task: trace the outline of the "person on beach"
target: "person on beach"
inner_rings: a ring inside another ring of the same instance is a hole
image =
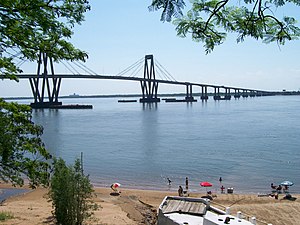
[[[219,179],[220,185],[222,182],[222,177],[220,177]]]
[[[179,186],[178,193],[179,196],[183,196],[183,190],[182,186]]]
[[[170,186],[172,181],[168,178],[167,179],[169,187]]]
[[[284,185],[283,190],[284,192],[288,192],[288,186],[286,185]]]
[[[282,187],[280,184],[276,189],[277,192],[280,193],[281,193]]]
[[[185,181],[186,187],[186,192],[188,189],[188,178],[187,176]]]
[[[223,194],[225,189],[226,188],[222,185],[220,189],[221,189],[221,193]]]
[[[274,193],[268,195],[273,198],[274,197],[277,201],[278,197],[278,193],[276,193],[278,192]]]
[[[271,187],[272,189],[276,189],[278,187],[276,186],[272,183],[271,182]]]

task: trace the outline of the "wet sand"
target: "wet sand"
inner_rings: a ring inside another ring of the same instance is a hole
[[[94,218],[88,224],[124,225],[151,224],[155,224],[156,220],[156,214],[158,207],[165,196],[169,195],[173,196],[178,194],[175,192],[167,192],[151,190],[143,190],[121,189],[121,194],[116,196],[111,194],[111,189],[107,188],[95,188],[95,202],[99,205],[99,209],[94,212]],[[284,194],[279,195],[279,200],[268,196],[257,197],[259,195],[247,194],[223,194],[217,193],[217,197],[213,199],[212,204],[223,210],[230,206],[232,215],[236,215],[239,210],[247,217],[255,216],[257,219],[257,224],[290,225],[295,225],[299,224],[300,218],[300,195],[293,195],[296,199],[292,200],[283,200]],[[18,224],[26,225],[49,224],[55,224],[51,213],[52,209],[51,203],[47,198],[47,189],[41,188],[8,198],[0,205],[0,211],[11,212],[15,218],[0,223],[5,225]],[[200,197],[204,195],[203,193],[190,193],[190,197]],[[0,185],[0,188],[7,187]]]

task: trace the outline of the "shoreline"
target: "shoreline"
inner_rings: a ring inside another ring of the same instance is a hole
[[[100,206],[98,210],[94,212],[95,221],[91,221],[89,224],[105,224],[109,225],[120,224],[130,224],[134,225],[143,224],[154,224],[157,210],[162,201],[165,196],[176,196],[178,191],[169,191],[149,190],[120,188],[121,194],[118,196],[111,195],[111,189],[108,187],[94,187],[95,193],[94,201]],[[256,194],[223,194],[217,193],[211,202],[211,204],[223,210],[226,207],[231,206],[231,215],[235,215],[240,210],[246,217],[253,216],[257,217],[257,225],[265,225],[269,223],[275,225],[289,224],[290,225],[297,224],[300,219],[300,194],[292,195],[297,198],[293,201],[283,200],[283,194],[279,194],[279,199],[277,200],[268,196],[262,196],[260,197]],[[53,207],[46,197],[47,189],[43,188],[39,188],[32,190],[27,188],[28,192],[18,195],[10,197],[3,202],[0,206],[0,211],[10,212],[16,217],[1,224],[5,225],[14,224],[30,225],[41,224],[54,224],[51,212]],[[206,194],[204,192],[191,192],[189,197],[200,197]],[[0,184],[0,188],[11,188],[11,186]],[[25,189],[26,187],[20,189]],[[263,223],[265,221],[268,223]]]
[[[26,184],[25,183],[23,187],[14,187],[12,186],[13,185],[0,183],[0,203],[11,197],[17,196],[26,193],[34,191],[36,189],[32,189],[26,186]],[[177,196],[177,190],[178,190],[177,186],[163,189],[164,188],[146,187],[127,187],[121,186],[121,189],[126,190],[135,191],[156,192],[169,193],[173,193]],[[239,191],[235,189],[234,190],[231,194],[242,195],[258,195],[256,196],[263,195],[261,196],[266,195],[273,193],[274,193],[270,188],[264,192],[243,191]],[[196,194],[200,194],[205,195],[206,193],[206,189],[199,187],[199,190],[191,189],[188,190],[191,195]],[[216,188],[211,188],[208,190],[210,191],[214,194],[219,195],[227,194],[231,195],[225,189],[224,193],[221,193],[221,191],[219,187],[217,191]],[[101,185],[92,183],[94,190],[101,189],[106,189],[111,190],[109,185]],[[6,198],[1,200],[1,195],[3,190],[14,190],[15,188],[16,192],[12,192]],[[300,193],[289,190],[289,192],[285,193],[284,191],[278,193],[281,195],[290,194],[293,196],[295,195],[300,196]],[[181,187],[184,187],[183,183]],[[18,191],[20,190],[25,190],[23,191]],[[41,188],[43,187],[39,187],[37,188]],[[184,189],[186,192],[185,188]]]
[[[125,187],[123,184],[121,187],[122,189],[137,190],[153,191],[170,192],[177,192],[179,185],[181,185],[184,189],[185,191],[185,184],[183,183],[181,184],[174,184],[170,186],[166,184],[164,188],[163,187],[147,186],[148,187],[140,186],[131,186]],[[236,194],[252,195],[267,194],[272,193],[272,189],[268,186],[264,191],[251,191],[250,189],[245,191],[246,190],[239,190],[233,186],[226,186],[224,193],[225,192],[226,193],[227,192],[227,188],[233,188],[233,193]],[[189,188],[190,193],[206,193],[206,188],[199,185],[199,188]],[[215,185],[207,189],[217,194],[221,194],[221,188],[222,184],[220,185]],[[94,188],[110,188],[110,184],[105,185],[101,185],[96,183],[91,182]],[[300,195],[300,192],[294,191],[292,186],[289,189],[289,193],[293,195]],[[282,190],[280,194],[285,194]]]

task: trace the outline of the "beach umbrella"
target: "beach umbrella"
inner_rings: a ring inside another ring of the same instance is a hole
[[[203,182],[200,182],[200,186],[205,187],[206,188],[206,192],[207,191],[207,187],[212,187],[212,184],[209,182],[205,182],[207,181]]]
[[[286,186],[292,186],[294,183],[290,181],[283,181],[281,184],[281,185]]]
[[[119,183],[112,183],[114,184],[110,184],[112,185],[110,186],[113,191],[117,192],[118,191],[117,188],[118,188],[122,185]]]
[[[117,188],[121,186],[121,184],[119,183],[114,183],[113,182],[112,187]]]
[[[200,186],[205,187],[212,187],[213,185],[209,182],[202,182],[201,181]]]

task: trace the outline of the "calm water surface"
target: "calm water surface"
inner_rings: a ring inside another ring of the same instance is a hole
[[[300,96],[276,96],[270,97],[242,98],[238,100],[222,101],[214,101],[210,99],[206,102],[197,101],[191,104],[181,103],[162,103],[145,105],[138,103],[118,103],[116,98],[78,99],[63,99],[64,104],[76,103],[91,104],[95,107],[91,110],[53,109],[34,110],[33,117],[35,122],[44,126],[43,140],[51,153],[64,159],[69,163],[73,163],[75,158],[80,158],[80,152],[83,152],[85,173],[90,175],[92,182],[97,186],[108,186],[114,182],[120,182],[123,187],[165,190],[177,190],[178,185],[184,185],[185,177],[189,177],[191,191],[197,191],[206,190],[199,186],[199,182],[208,181],[214,184],[212,190],[219,190],[219,177],[223,177],[223,184],[226,188],[233,186],[236,192],[269,192],[270,183],[278,184],[285,180],[292,180],[295,184],[290,191],[300,193]],[[172,180],[171,188],[167,184],[167,176]]]

